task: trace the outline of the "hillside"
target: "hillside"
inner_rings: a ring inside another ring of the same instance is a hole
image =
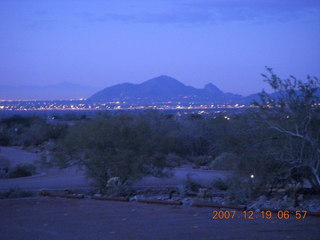
[[[237,103],[244,100],[242,96],[230,93],[225,93],[213,84],[212,83],[208,84],[202,89],[200,89],[188,86],[177,80],[168,76],[162,75],[146,81],[139,84],[125,83],[108,87],[92,95],[88,100],[96,102],[108,101],[106,102],[115,101],[124,101],[132,103],[149,103],[160,102],[175,101],[185,103],[191,102],[200,103],[213,103],[217,104],[230,103]]]

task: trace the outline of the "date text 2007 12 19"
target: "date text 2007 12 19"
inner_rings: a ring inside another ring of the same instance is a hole
[[[273,212],[269,210],[265,211],[255,212],[251,210],[241,211],[225,210],[221,210],[219,211],[215,210],[213,211],[212,212],[213,216],[212,217],[213,220],[224,219],[250,219],[248,220],[257,219],[270,219],[273,217],[275,217],[279,219],[305,219],[307,215],[307,211],[302,210],[298,211],[280,210],[276,212]]]

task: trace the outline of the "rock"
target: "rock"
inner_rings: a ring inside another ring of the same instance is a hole
[[[134,196],[129,198],[129,201],[136,201],[140,200],[145,199],[145,196],[143,195],[136,195]]]
[[[209,167],[207,166],[200,166],[200,168],[198,169],[203,170],[209,170]]]
[[[117,187],[121,185],[121,182],[119,177],[113,177],[108,179],[107,184],[106,186],[109,187]]]
[[[213,197],[212,201],[216,203],[218,203],[222,204],[223,200],[223,198],[221,197]]]
[[[212,199],[212,193],[206,188],[199,188],[199,190],[197,194],[197,197],[200,198],[204,199],[208,198]]]
[[[268,198],[264,195],[262,195],[259,197],[259,201],[266,201],[267,199]]]
[[[182,184],[178,186],[178,192],[180,197],[183,198],[185,197],[187,190],[185,186],[186,185],[182,185]]]
[[[193,198],[185,198],[183,199],[182,200],[182,204],[187,206],[191,206],[193,203]]]
[[[155,196],[151,198],[154,198],[152,199],[159,200],[167,200],[168,198],[164,196]]]

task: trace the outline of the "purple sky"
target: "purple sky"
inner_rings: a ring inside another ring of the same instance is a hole
[[[259,91],[266,86],[260,74],[264,72],[264,66],[270,66],[282,77],[293,75],[303,79],[307,74],[320,77],[320,0],[313,0],[167,0],[113,0],[0,0],[0,85],[48,85],[65,81],[102,88],[124,82],[138,83],[159,75],[169,75],[188,85],[201,88],[207,83],[212,82],[224,91],[239,93],[245,95]]]

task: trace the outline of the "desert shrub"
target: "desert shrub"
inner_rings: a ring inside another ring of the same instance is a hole
[[[132,182],[146,175],[163,176],[163,170],[166,166],[168,153],[172,153],[178,155],[183,152],[180,135],[176,133],[178,128],[176,122],[172,119],[168,118],[164,115],[153,112],[144,112],[140,114],[129,114],[125,113],[112,115],[100,116],[94,119],[84,122],[80,122],[69,128],[66,135],[58,141],[57,149],[52,153],[53,161],[61,166],[65,167],[76,164],[82,166],[84,166],[88,177],[92,179],[99,188],[105,188],[107,179],[116,176],[120,178],[122,182]]]
[[[128,182],[121,182],[121,181],[119,177],[112,177],[114,178],[110,178],[107,182],[106,190],[106,194],[109,196],[127,196],[130,192],[130,190]]]
[[[238,179],[232,179],[231,181],[230,179],[229,185],[227,191],[227,195],[228,203],[230,204],[234,204],[236,205],[241,204],[245,205],[252,199],[252,195],[251,194],[252,190],[247,182],[242,182]]]
[[[43,142],[41,145],[41,149],[44,150],[51,151],[56,150],[54,149],[58,146],[57,145],[56,141],[52,140],[50,140]]]
[[[65,125],[60,125],[48,124],[45,119],[36,116],[26,117],[15,115],[15,116],[1,120],[0,123],[0,145],[9,146],[22,146],[26,147],[31,146],[37,146],[41,144],[45,141],[51,140],[56,140],[62,136],[66,132],[67,126]]]
[[[232,170],[236,169],[239,164],[239,159],[235,154],[229,153],[222,153],[217,157],[210,163],[210,167],[211,169],[220,170]]]
[[[49,159],[51,159],[50,155],[46,152],[42,152],[40,155],[40,158],[37,158],[39,159],[33,162],[41,168],[49,168],[54,166],[52,161]]]
[[[189,158],[189,161],[193,164],[195,168],[199,168],[200,166],[204,166],[208,165],[211,160],[211,157],[209,156],[199,155],[201,156],[194,156]]]
[[[226,180],[225,182],[227,186],[226,193],[226,199],[228,203],[229,204],[236,205],[240,204],[245,205],[249,203],[249,202],[257,197],[260,190],[259,188],[257,192],[255,191],[258,189],[255,189],[256,185],[254,181],[250,177],[246,177],[238,175],[233,175],[233,177]]]
[[[29,127],[31,123],[31,121],[38,117],[24,117],[19,115],[15,115],[13,116],[8,118],[2,119],[0,123],[5,125],[7,128],[20,127]]]
[[[42,190],[39,192],[39,196],[50,196],[50,192],[46,190]]]
[[[178,193],[180,198],[184,198],[185,197],[187,192],[187,188],[185,184],[180,184],[179,186],[178,184],[177,190],[178,188]]]
[[[227,181],[223,181],[223,180],[219,178],[219,179],[212,182],[210,188],[215,189],[217,189],[223,191],[227,190],[230,186],[230,183]]]
[[[179,166],[183,163],[183,159],[179,156],[173,153],[169,153],[166,157],[166,166],[170,168],[178,167]]]
[[[229,199],[229,203],[232,204],[238,205],[239,204],[245,205],[249,203],[251,199],[246,189],[242,188],[236,188],[234,187],[230,189],[228,193]]]
[[[187,191],[198,192],[199,188],[203,187],[200,185],[202,184],[200,184],[191,178],[190,175],[187,175],[187,180],[186,180],[184,185],[186,190]]]
[[[0,199],[3,198],[17,198],[30,197],[34,195],[32,192],[21,190],[23,189],[17,188],[12,188],[8,190],[8,191],[0,193]]]
[[[23,177],[32,176],[36,171],[36,167],[32,164],[19,164],[10,170],[8,177],[10,178],[14,178]]]
[[[29,127],[23,129],[20,137],[22,141],[23,146],[27,147],[30,146],[37,146],[41,144],[47,140],[49,138],[48,133],[51,126],[45,123],[43,120],[38,119],[35,121],[33,121]]]
[[[7,177],[10,169],[10,164],[9,160],[2,156],[0,156],[0,178]]]
[[[7,132],[4,130],[2,132],[0,128],[0,146],[8,146],[10,142],[10,139]]]

